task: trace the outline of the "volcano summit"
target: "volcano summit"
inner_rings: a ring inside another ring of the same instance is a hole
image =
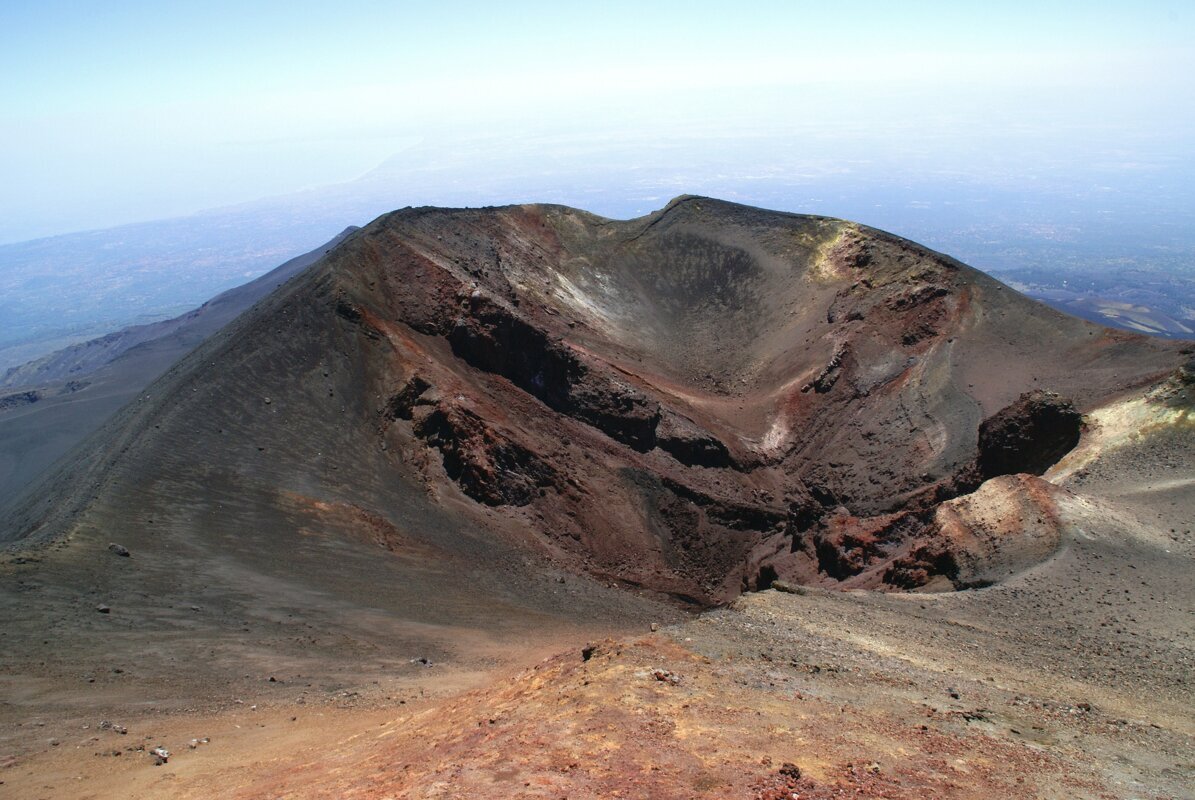
[[[1080,411],[1159,378],[1182,362],[1173,345],[1099,328],[1036,305],[963,264],[886,234],[837,220],[773,213],[703,198],[681,197],[650,217],[619,223],[563,207],[531,206],[476,210],[410,209],[382,217],[185,361],[123,414],[91,448],[84,480],[75,464],[19,515],[17,535],[52,536],[99,514],[154,518],[154,530],[196,539],[233,526],[251,501],[260,546],[269,546],[269,524],[329,503],[343,503],[362,519],[410,530],[410,496],[430,515],[449,507],[478,527],[596,577],[706,605],[774,581],[910,588],[984,581],[1045,556],[1042,536],[1005,531],[982,556],[967,549],[975,534],[944,531],[942,505],[1000,475],[1040,474],[1079,441]],[[1048,507],[1048,489],[1024,477],[989,489]]]
[[[299,623],[330,632],[352,617],[351,648],[380,676],[395,664],[377,648],[460,656],[448,642],[462,627],[499,639],[535,631],[580,635],[730,603],[743,593],[776,588],[916,590],[970,589],[1014,580],[1066,549],[1078,526],[1076,494],[1049,476],[1085,451],[1092,413],[1163,392],[1185,397],[1182,345],[1099,327],[1040,306],[957,261],[886,233],[841,220],[778,213],[687,195],[648,217],[618,222],[560,206],[533,205],[471,210],[406,209],[378,218],[191,353],[4,511],[4,537],[27,554],[4,568],[49,585],[29,608],[62,620],[63,634],[86,652],[118,617],[138,620],[111,641],[133,653],[139,634],[189,631],[190,641],[158,648],[158,659],[210,658],[211,681],[238,680],[242,665],[273,657],[309,676],[336,672],[331,650],[315,665],[302,634],[243,642]],[[85,587],[112,612],[79,622],[73,587]],[[106,557],[109,542],[129,548],[132,559]]]

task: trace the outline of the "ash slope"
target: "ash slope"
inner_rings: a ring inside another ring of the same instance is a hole
[[[1009,406],[1026,447],[1002,471],[1041,471],[1042,452],[1024,408],[1070,406],[1045,394],[1016,402],[1026,390],[1051,389],[1085,410],[1173,370],[1184,358],[1176,345],[1093,326],[1033,303],[965,265],[888,234],[837,220],[777,213],[685,196],[649,217],[617,222],[555,205],[469,210],[415,209],[384,215],[175,367],[44,481],[37,499],[9,513],[7,538],[53,539],[67,533],[98,542],[115,530],[132,542],[260,554],[289,544],[294,530],[317,529],[479,565],[497,545],[538,553],[594,577],[702,603],[716,603],[779,578],[836,585],[916,587],[987,582],[1049,554],[1049,537],[1031,537],[1030,547],[970,547],[985,508],[1013,506],[1016,516],[1049,510],[1051,489],[1032,478],[978,472],[981,423]]]
[[[286,281],[308,268],[356,228],[351,227],[317,249],[290,260],[253,281],[221,293],[198,308],[173,319],[130,327],[59,351],[7,371],[0,381],[0,437],[0,498],[13,498],[52,463],[64,455],[180,358]]]

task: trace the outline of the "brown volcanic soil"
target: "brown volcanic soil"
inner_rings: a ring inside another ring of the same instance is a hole
[[[539,647],[496,636],[487,646],[466,630],[448,631],[469,655],[495,658],[478,676],[448,663],[426,668],[356,666],[330,650],[309,660],[340,671],[340,688],[307,681],[246,681],[227,689],[244,703],[169,712],[149,704],[93,712],[79,703],[66,714],[62,683],[55,706],[30,699],[4,706],[6,747],[15,754],[0,776],[17,797],[456,798],[652,797],[833,798],[1186,798],[1195,775],[1195,700],[1190,684],[1195,593],[1191,580],[1195,492],[1175,490],[1195,473],[1195,430],[1188,422],[1156,429],[1091,461],[1058,502],[1064,540],[1054,557],[990,588],[952,593],[888,594],[807,589],[746,595],[731,606],[652,633],[598,640],[589,660],[583,659],[580,633],[543,625]],[[173,697],[188,697],[196,678],[214,671],[201,665],[178,674],[154,669],[150,660],[134,679],[141,698],[167,684]],[[161,768],[135,746],[160,744],[175,754]],[[127,737],[95,727],[109,714],[129,728]],[[187,740],[207,736],[212,741],[191,750]],[[326,628],[325,616],[310,614],[316,629]]]
[[[13,760],[3,779],[26,796],[214,795],[277,796],[723,796],[831,796],[843,789],[869,796],[1180,796],[1191,758],[1189,551],[1165,553],[1191,508],[1187,460],[1164,461],[1169,517],[1143,520],[1137,510],[1163,495],[1133,486],[1124,446],[1053,482],[1017,472],[1039,473],[1072,444],[1083,412],[1141,392],[1185,359],[1177,345],[1101,329],[1034,304],[957,262],[886,234],[835,220],[781,214],[686,197],[653,216],[619,223],[561,207],[399,211],[378,220],[174,367],[43,480],[32,499],[5,508],[6,538],[19,540],[3,567],[0,731]],[[578,666],[583,641],[680,619],[672,600],[708,606],[780,580],[817,587],[800,596],[763,592],[643,643],[627,641]],[[944,589],[993,584],[974,592],[914,595],[824,592],[824,588]],[[163,742],[177,753],[166,768],[123,746]],[[128,737],[93,730],[101,718],[130,724]],[[559,648],[567,652],[536,671],[511,674]],[[654,662],[682,677],[678,685],[651,676]],[[801,780],[776,774],[784,760],[806,769]],[[207,734],[213,747],[188,750],[186,740]]]

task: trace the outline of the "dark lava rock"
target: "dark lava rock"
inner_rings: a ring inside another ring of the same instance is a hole
[[[27,405],[38,402],[41,398],[41,394],[37,391],[32,390],[8,395],[0,398],[0,411],[4,411],[9,409]]]
[[[725,467],[730,465],[730,456],[725,445],[715,437],[703,430],[687,418],[673,412],[669,411],[662,414],[656,430],[656,444],[683,464],[710,467]]]
[[[1016,401],[983,422],[979,431],[979,449],[976,464],[982,480],[1001,475],[1021,473],[1040,475],[1078,444],[1082,427],[1082,415],[1069,400],[1050,392],[1036,390],[1021,395]]]
[[[441,403],[434,406],[418,406],[418,413],[413,414],[413,433],[440,451],[445,472],[469,497],[491,506],[526,506],[537,495],[540,489],[560,483],[556,474],[539,455],[507,437],[470,410],[455,404]]]

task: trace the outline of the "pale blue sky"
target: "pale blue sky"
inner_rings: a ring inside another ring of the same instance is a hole
[[[815,2],[496,3],[484,2],[110,2],[7,2],[0,9],[0,242],[166,216],[357,177],[409,142],[478,135],[685,135],[793,130],[795,148],[804,136],[864,135],[889,152],[917,143],[927,132],[953,137],[960,148],[974,135],[1014,129],[1081,147],[1092,129],[1123,137],[1127,147],[1192,149],[1195,4],[1184,2]]]

